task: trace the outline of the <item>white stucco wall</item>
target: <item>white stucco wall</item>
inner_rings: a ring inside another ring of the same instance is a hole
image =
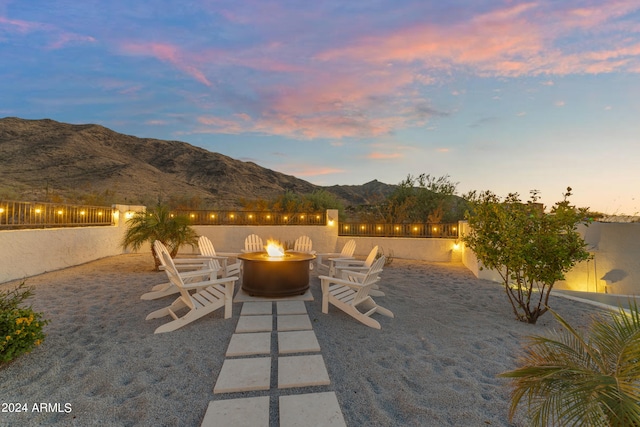
[[[22,230],[10,230],[0,231],[0,283],[23,278],[80,264],[104,257],[116,255],[123,253],[120,243],[125,229],[124,216],[126,212],[141,207],[134,207],[116,204],[114,218],[115,226],[59,228]]]

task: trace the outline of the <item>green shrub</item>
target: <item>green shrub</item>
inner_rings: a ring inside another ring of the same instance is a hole
[[[32,295],[32,290],[26,287],[23,281],[18,287],[13,290],[0,292],[0,365],[9,362],[22,354],[30,352],[34,347],[40,345],[46,336],[43,332],[43,327],[49,322],[42,317],[42,313],[34,312],[31,307],[18,307],[22,302]]]

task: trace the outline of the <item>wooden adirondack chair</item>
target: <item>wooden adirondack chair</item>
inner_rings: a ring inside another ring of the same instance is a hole
[[[333,277],[340,277],[345,278],[344,270],[363,272],[368,271],[375,261],[379,250],[379,248],[376,244],[372,249],[365,260],[345,259],[336,258],[330,260],[330,266],[331,264],[329,275]],[[374,284],[369,295],[381,297],[386,295],[384,292],[380,291],[378,285]]]
[[[241,262],[229,263],[229,256],[218,256],[210,239],[205,236],[200,236],[198,240],[198,245],[201,256],[205,258],[210,259],[220,264],[220,272],[222,277],[227,277],[240,274]]]
[[[245,240],[245,247],[242,251],[246,253],[251,252],[261,252],[265,250],[265,248],[262,240],[259,236],[255,234],[250,234]]]
[[[355,251],[356,243],[354,239],[351,239],[344,245],[342,251],[339,253],[316,253],[316,264],[318,268],[322,267],[330,270],[330,258],[336,258],[353,259],[353,255]]]
[[[201,280],[204,276],[216,277],[220,268],[220,264],[213,264],[210,260],[202,258],[177,258],[173,261],[175,267],[185,282]],[[142,300],[153,300],[178,293],[179,289],[171,282],[167,282],[153,286],[152,290],[140,296]],[[166,270],[166,263],[163,254],[169,255],[169,251],[163,243],[157,240],[153,243],[155,251],[161,261],[160,270]]]
[[[304,235],[296,239],[293,250],[296,252],[301,252],[306,253],[315,254],[315,252],[312,248],[312,241],[308,236]]]
[[[338,278],[327,276],[320,276],[322,291],[322,312],[328,315],[328,309],[329,303],[366,325],[373,328],[380,329],[381,327],[378,321],[371,318],[371,314],[378,313],[390,317],[394,317],[393,313],[389,310],[380,306],[371,298],[370,293],[373,285],[379,280],[379,276],[384,265],[385,257],[383,256],[377,259],[366,273],[345,270],[346,278]],[[360,309],[366,310],[363,313]]]
[[[149,320],[166,316],[171,316],[173,320],[157,328],[154,333],[160,333],[173,331],[224,306],[224,318],[229,319],[232,314],[232,304],[235,282],[239,278],[235,276],[218,279],[218,278],[204,280],[199,282],[185,283],[178,272],[172,259],[167,253],[162,253],[166,266],[165,271],[171,283],[179,289],[180,296],[168,307],[157,310],[149,314],[145,320]],[[188,312],[181,317],[176,313],[186,308]]]
[[[379,249],[377,245],[372,248],[372,249],[365,260],[358,260],[351,258],[330,258],[330,276],[340,277],[341,273],[341,270],[366,271],[370,269],[376,259]]]

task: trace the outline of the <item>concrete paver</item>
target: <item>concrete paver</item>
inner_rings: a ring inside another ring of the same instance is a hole
[[[285,356],[278,358],[278,389],[286,388],[329,385],[330,381],[322,355]]]
[[[261,390],[268,390],[270,387],[271,363],[271,357],[265,357],[263,358],[225,359],[214,388],[214,394]]]
[[[320,347],[317,338],[313,330],[307,330],[305,331],[298,331],[278,332],[278,350],[279,354],[284,354],[306,352],[320,352]]]
[[[269,427],[270,423],[269,412],[270,400],[269,396],[256,397],[211,401],[208,406],[201,427],[216,427],[223,426],[246,427]]]
[[[335,427],[346,427],[346,425],[335,392],[324,392],[296,395],[280,396],[279,400],[280,418],[280,427],[303,427],[312,426]]]
[[[236,333],[257,332],[262,332],[271,331],[273,326],[273,319],[271,315],[258,315],[254,316],[240,316],[236,328]]]
[[[272,313],[273,306],[272,302],[247,302],[243,304],[240,315],[242,316],[249,315],[271,315]]]
[[[253,355],[262,354],[270,354],[271,350],[271,332],[258,332],[256,333],[251,333],[233,334],[230,341],[226,354],[226,357]]]
[[[277,316],[277,331],[306,330],[312,330],[312,325],[308,315],[306,314],[298,314],[296,315],[289,315]]]
[[[279,301],[276,303],[277,307],[277,315],[300,314],[307,314],[306,306],[303,301]]]

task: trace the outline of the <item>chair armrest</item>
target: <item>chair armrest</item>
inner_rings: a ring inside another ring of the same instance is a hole
[[[210,280],[199,282],[189,283],[184,285],[184,289],[192,289],[206,287],[213,285],[220,284],[235,283],[238,279],[237,275],[223,278]]]
[[[217,270],[213,269],[202,269],[200,270],[189,271],[183,272],[179,272],[180,277],[184,278],[188,278],[215,274],[217,273]]]
[[[332,283],[346,286],[350,287],[354,289],[359,289],[363,287],[362,285],[356,282],[352,282],[347,280],[337,278],[328,276],[319,276],[319,279],[320,277],[322,283],[326,283],[330,284]]]

